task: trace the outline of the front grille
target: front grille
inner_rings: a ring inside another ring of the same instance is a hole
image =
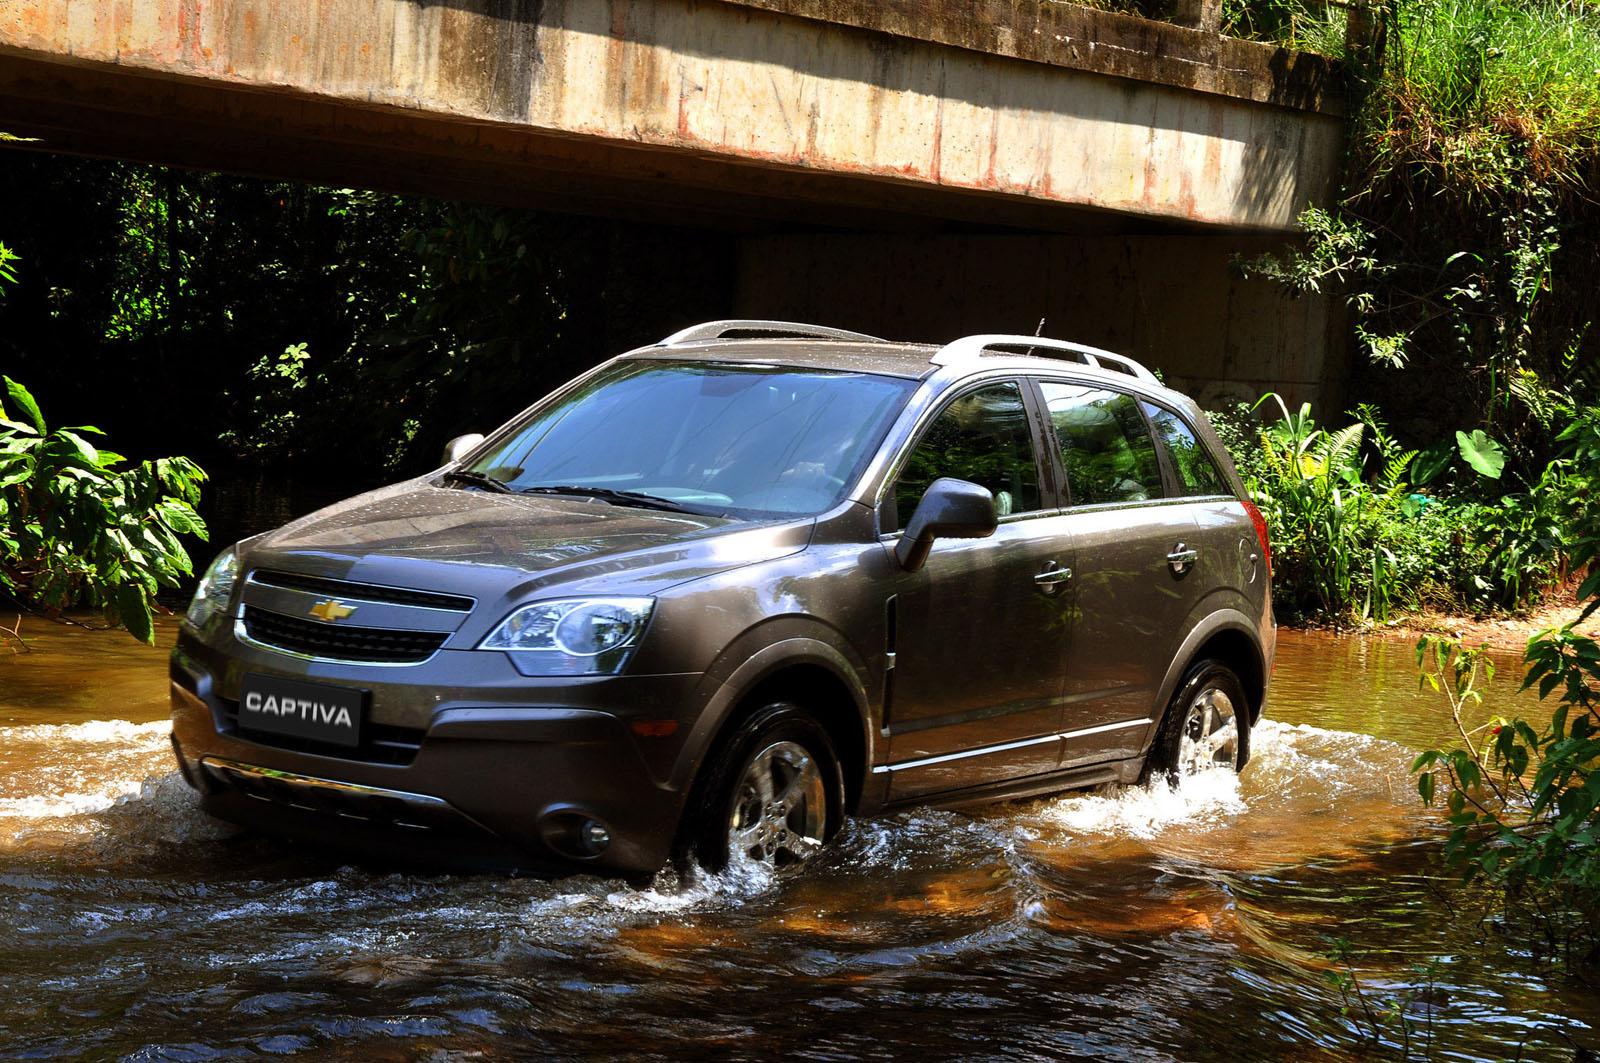
[[[252,582],[274,587],[302,590],[332,597],[393,604],[419,606],[465,612],[471,610],[475,604],[472,598],[435,592],[382,586],[293,573],[257,569],[250,576]]]
[[[355,749],[277,733],[240,729],[238,725],[238,701],[219,699],[220,705],[220,730],[258,744],[350,760],[401,766],[411,765],[421,747],[426,731],[422,728],[411,728],[365,721],[361,730],[361,743]]]
[[[425,660],[441,647],[449,633],[378,629],[328,624],[289,617],[247,605],[243,617],[246,634],[255,642],[290,652],[357,663],[417,663]]]

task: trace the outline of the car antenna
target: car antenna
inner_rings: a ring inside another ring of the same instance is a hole
[[[1042,316],[1034,333],[1034,337],[1041,337],[1046,323],[1046,318]],[[1027,350],[1027,355],[1031,357],[1036,349],[1030,346]]]

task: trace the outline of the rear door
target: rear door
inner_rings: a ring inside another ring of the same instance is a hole
[[[1062,526],[1049,465],[1040,466],[1044,436],[1031,391],[1021,380],[1003,378],[968,387],[949,400],[928,424],[901,465],[884,503],[890,528],[904,526],[929,483],[946,475],[980,484],[994,493],[1000,522],[993,538],[937,541],[921,571],[901,574],[892,589],[893,662],[884,722],[888,739],[891,800],[966,788],[1055,770],[1058,764],[1061,679],[1065,665],[1066,600],[1049,574],[1071,566],[1071,543]]]
[[[1198,552],[1194,571],[1188,578],[1212,591],[1238,593],[1235,603],[1248,615],[1259,615],[1265,590],[1265,563],[1254,528],[1229,483],[1190,420],[1197,412],[1182,413],[1163,405],[1141,399],[1144,411],[1165,454],[1173,490],[1187,500],[1187,511],[1198,527],[1192,547]]]
[[[1041,377],[1038,386],[1065,484],[1067,521],[1075,547],[1074,578],[1068,586],[1071,604],[1064,703],[1064,766],[1138,755],[1149,732],[1159,687],[1186,631],[1186,622],[1202,595],[1202,583],[1194,578],[1198,527],[1186,498],[1173,488],[1171,474],[1142,405],[1132,394],[1102,384]]]

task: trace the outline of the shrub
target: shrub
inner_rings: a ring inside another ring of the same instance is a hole
[[[125,457],[97,447],[87,438],[101,434],[94,427],[49,428],[32,395],[21,384],[2,376],[9,405],[0,403],[0,591],[24,608],[55,616],[84,603],[100,609],[108,623],[119,624],[145,643],[153,643],[156,595],[192,574],[192,564],[179,536],[206,538],[205,526],[195,511],[205,474],[186,458],[159,459],[128,466]]]
[[[1333,432],[1317,427],[1308,403],[1292,414],[1278,395],[1268,394],[1257,405],[1274,402],[1280,415],[1249,438],[1239,410],[1215,419],[1252,496],[1268,522],[1273,542],[1275,599],[1287,617],[1318,617],[1336,622],[1355,617],[1383,622],[1400,610],[1417,608],[1434,567],[1432,549],[1417,553],[1414,547],[1433,542],[1417,526],[1436,533],[1440,517],[1425,517],[1428,505],[1412,496],[1406,475],[1417,452],[1403,449],[1391,437],[1374,409],[1362,407],[1355,422]],[[1367,451],[1375,458],[1373,473],[1367,474]]]
[[[1318,427],[1308,403],[1292,414],[1276,395],[1267,395],[1256,405],[1275,404],[1279,416],[1262,427],[1244,405],[1212,415],[1212,421],[1269,525],[1274,545],[1274,595],[1281,616],[1340,622],[1349,619],[1382,622],[1429,605],[1457,612],[1523,608],[1539,599],[1560,574],[1564,562],[1569,510],[1589,493],[1588,481],[1574,472],[1575,458],[1554,459],[1526,491],[1483,497],[1497,488],[1504,460],[1497,443],[1482,432],[1459,433],[1444,445],[1419,452],[1397,444],[1374,407],[1358,407],[1355,422],[1333,432]]]
[[[1448,784],[1446,803],[1451,828],[1445,858],[1466,879],[1484,878],[1502,888],[1513,909],[1530,917],[1544,934],[1545,950],[1593,961],[1600,953],[1600,643],[1578,629],[1600,606],[1600,507],[1593,500],[1600,483],[1600,411],[1589,410],[1562,433],[1577,486],[1569,495],[1565,513],[1574,564],[1592,566],[1577,594],[1583,609],[1578,620],[1536,635],[1528,645],[1524,685],[1557,702],[1548,726],[1540,730],[1522,719],[1495,719],[1477,737],[1461,725],[1461,706],[1480,697],[1479,675],[1493,676],[1480,652],[1452,640],[1429,638],[1418,644],[1418,660],[1424,681],[1448,696],[1463,746],[1422,752],[1413,765],[1421,798],[1432,803],[1442,780]]]

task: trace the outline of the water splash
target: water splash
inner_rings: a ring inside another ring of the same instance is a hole
[[[1238,775],[1228,769],[1209,769],[1184,778],[1176,784],[1158,778],[1143,786],[1127,787],[1111,795],[1088,795],[1056,799],[1040,810],[1036,819],[1075,834],[1098,835],[1151,839],[1177,827],[1208,829],[1225,826],[1248,809]]]
[[[0,819],[34,823],[78,817],[106,810],[120,801],[135,797],[166,753],[170,724],[164,721],[137,723],[125,720],[105,720],[71,724],[37,724],[0,729]]]
[[[840,846],[852,866],[890,871],[962,860],[976,850],[1007,852],[1044,836],[1152,840],[1167,835],[1224,830],[1251,811],[1253,801],[1265,799],[1278,809],[1299,798],[1325,805],[1329,797],[1380,780],[1387,791],[1389,771],[1373,771],[1374,763],[1394,767],[1402,779],[1409,754],[1400,746],[1367,736],[1266,720],[1253,729],[1253,759],[1243,779],[1223,770],[1202,772],[1173,787],[1162,781],[1109,793],[1063,795],[1023,805],[998,805],[968,813],[921,809],[854,823]],[[77,724],[37,725],[0,729],[0,745],[27,767],[7,774],[5,754],[0,752],[0,818],[15,823],[15,835],[34,830],[115,835],[122,847],[200,842],[236,833],[199,812],[193,793],[166,767],[166,723],[111,720]],[[535,906],[552,910],[667,915],[738,903],[782,886],[766,868],[736,863],[716,875],[695,867],[682,874],[668,868],[642,889],[621,888],[603,880],[536,899]]]
[[[64,744],[115,744],[129,751],[145,751],[163,748],[173,726],[165,720],[140,723],[118,719],[109,719],[70,724],[38,724],[0,728],[0,742],[7,744],[34,742],[57,746]]]

